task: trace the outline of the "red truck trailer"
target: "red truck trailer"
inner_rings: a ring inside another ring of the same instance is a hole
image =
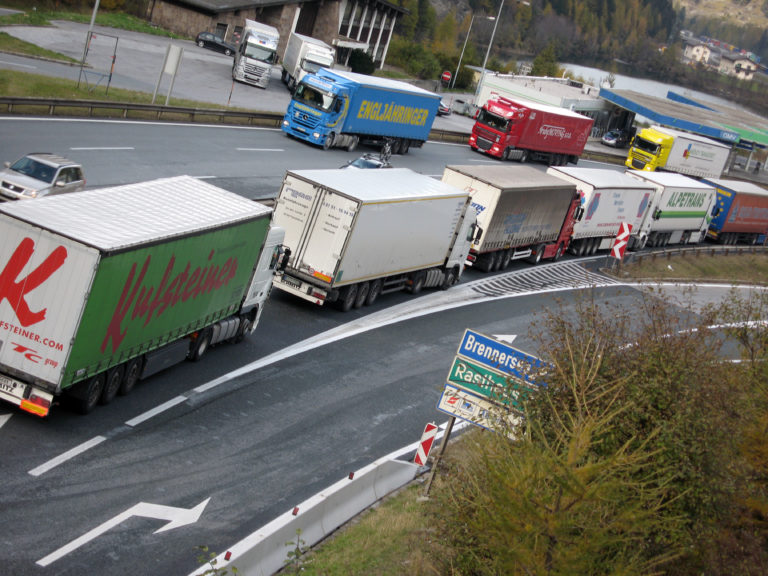
[[[586,144],[593,125],[593,119],[566,109],[522,100],[514,100],[497,96],[486,101],[478,113],[469,141],[472,149],[504,160],[515,159],[524,162],[530,160],[545,162],[552,165],[576,164]]]

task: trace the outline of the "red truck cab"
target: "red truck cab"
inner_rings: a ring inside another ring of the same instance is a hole
[[[491,98],[480,108],[468,143],[472,149],[504,160],[515,159],[524,162],[530,159],[547,162],[552,165],[575,164],[583,151],[591,131],[593,120],[587,117],[565,109],[531,102],[515,101],[502,97],[496,96]]]

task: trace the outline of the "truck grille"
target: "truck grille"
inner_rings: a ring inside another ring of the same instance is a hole
[[[476,144],[479,149],[484,150],[488,150],[492,147],[493,142],[481,137],[477,137]]]
[[[639,158],[633,157],[631,162],[633,168],[639,170],[643,170],[646,164],[644,160]]]
[[[244,69],[246,76],[258,79],[262,78],[265,74],[265,69],[259,66],[252,64],[246,63]]]
[[[478,139],[481,138],[489,141],[492,143],[497,140],[497,134],[487,129],[481,127],[477,127],[475,131],[477,135]]]
[[[293,112],[294,128],[302,128],[308,131],[313,131],[319,124],[319,118],[298,109],[294,109]]]

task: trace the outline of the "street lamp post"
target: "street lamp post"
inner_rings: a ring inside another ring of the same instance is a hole
[[[452,80],[451,84],[451,88],[453,88],[455,84],[456,80],[458,76],[461,64],[469,36],[473,24],[474,18],[474,14],[473,12],[471,19],[460,56],[457,67],[456,72]]]
[[[483,61],[481,74],[484,79],[487,61],[489,57],[490,51],[492,46],[496,31],[500,18],[501,12],[504,4],[504,0],[501,0],[497,16],[496,16],[491,36],[485,56]]]

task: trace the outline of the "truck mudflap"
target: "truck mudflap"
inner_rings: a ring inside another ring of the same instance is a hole
[[[32,414],[42,417],[48,416],[53,400],[53,395],[30,385],[4,375],[0,375],[0,399],[7,401]]]

